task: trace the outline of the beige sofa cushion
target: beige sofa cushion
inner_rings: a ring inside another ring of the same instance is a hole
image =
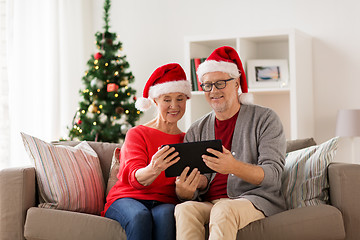
[[[40,208],[33,207],[28,210],[26,220],[24,234],[26,239],[29,240],[50,239],[55,240],[98,240],[104,239],[109,240],[115,240],[126,239],[126,235],[120,224],[116,221],[108,218],[87,214],[74,212]]]
[[[273,240],[316,240],[320,239],[335,240],[345,239],[345,231],[341,212],[335,207],[328,205],[319,205],[317,206],[312,206],[294,209],[282,212],[258,221],[253,222],[246,227],[240,230],[237,235],[237,239],[262,240],[266,239]]]
[[[289,140],[286,142],[287,146],[286,147],[286,153],[294,151],[305,148],[316,145],[316,143],[314,139],[312,138],[305,138],[303,139]]]

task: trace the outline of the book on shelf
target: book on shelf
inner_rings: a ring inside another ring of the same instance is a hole
[[[194,58],[195,70],[197,71],[198,68],[201,63],[201,59],[199,58]],[[197,78],[197,85],[198,91],[202,91],[202,89],[200,85],[201,84],[197,76],[196,80]]]
[[[191,79],[192,87],[192,91],[198,91],[197,79],[197,75],[196,73],[194,59],[191,59]]]
[[[192,58],[191,61],[191,74],[193,89],[193,91],[202,91],[201,84],[201,83],[198,78],[196,72],[200,64],[206,60],[206,58]]]

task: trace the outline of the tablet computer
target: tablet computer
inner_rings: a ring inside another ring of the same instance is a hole
[[[216,150],[222,152],[222,144],[221,140],[210,140],[208,141],[203,141],[193,142],[174,144],[169,144],[170,147],[175,147],[175,151],[179,153],[180,160],[176,163],[166,169],[165,172],[166,177],[173,177],[180,176],[185,167],[190,166],[189,175],[193,169],[196,168],[200,171],[201,174],[207,173],[211,173],[216,172],[209,168],[204,162],[202,158],[202,154],[203,155],[215,156],[207,152],[206,149],[211,148]]]

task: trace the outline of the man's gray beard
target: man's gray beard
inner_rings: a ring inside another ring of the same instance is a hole
[[[220,112],[218,113],[224,112],[227,108],[227,103],[222,103],[224,104],[211,104],[212,109],[216,112]]]

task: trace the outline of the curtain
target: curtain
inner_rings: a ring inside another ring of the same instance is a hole
[[[6,51],[6,0],[0,0],[0,170],[4,167],[6,162],[9,158],[9,124],[8,103],[8,83],[7,74]]]
[[[89,31],[91,24],[91,1],[81,0],[13,0],[8,2],[7,13],[7,26],[8,32],[7,44],[9,96],[10,142],[10,157],[9,166],[21,166],[30,164],[29,158],[25,152],[20,133],[24,132],[47,141],[54,141],[67,136],[67,127],[71,125],[72,118],[77,108],[79,97],[78,91],[81,87],[81,79],[85,71],[87,59],[90,53],[89,48],[93,42],[93,33]]]

